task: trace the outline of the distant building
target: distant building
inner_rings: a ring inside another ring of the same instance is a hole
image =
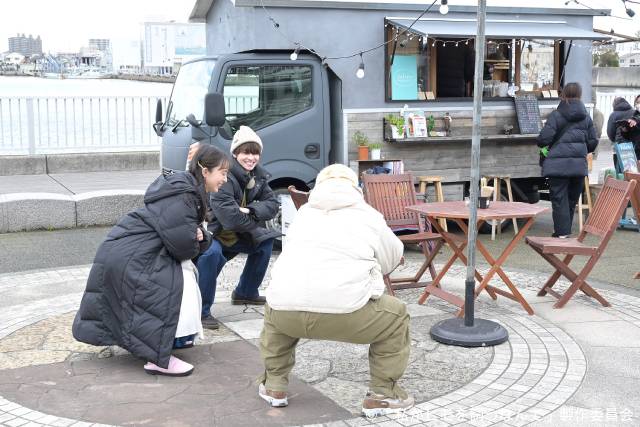
[[[130,74],[137,74],[142,73],[142,63],[141,42],[138,40],[124,40],[114,39],[112,42],[112,52],[113,70],[115,73]]]
[[[9,43],[9,51],[19,53],[27,57],[37,54],[42,54],[42,41],[39,35],[35,38],[31,35],[27,37],[23,34],[19,34],[14,37],[9,37],[8,41]]]
[[[89,39],[89,48],[92,49],[101,51],[106,52],[110,50],[111,48],[111,41],[108,39]]]
[[[631,53],[624,55],[620,56],[619,63],[621,68],[622,67],[640,67],[640,51],[639,51],[635,53]]]
[[[25,55],[16,52],[12,52],[5,56],[4,61],[10,64],[17,65],[24,63],[25,59]]]
[[[144,26],[143,61],[144,72],[163,75],[176,73],[182,62],[206,54],[206,40],[205,25],[200,23],[151,22],[146,22]]]

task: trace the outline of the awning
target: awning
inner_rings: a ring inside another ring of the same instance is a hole
[[[552,39],[575,40],[608,40],[609,36],[569,25],[564,21],[497,20],[487,19],[486,24],[486,36],[491,38],[520,39]],[[452,19],[422,18],[411,27],[411,32],[433,37],[473,37],[476,33],[476,21],[471,19]],[[403,18],[392,17],[386,18],[389,23],[400,28],[408,28],[416,18]]]

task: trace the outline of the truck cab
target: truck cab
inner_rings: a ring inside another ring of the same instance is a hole
[[[341,160],[341,113],[340,80],[317,56],[302,53],[294,62],[287,53],[271,51],[252,51],[199,59],[185,63],[178,73],[164,117],[160,105],[156,115],[156,132],[162,137],[161,152],[161,165],[164,170],[184,170],[189,146],[195,142],[212,144],[228,153],[234,132],[242,125],[250,126],[262,138],[264,149],[260,162],[271,175],[270,185],[277,194],[284,195],[289,184],[305,190],[311,187],[318,172],[328,164]],[[221,93],[224,100],[224,123],[219,127],[206,122],[205,96],[209,93]]]

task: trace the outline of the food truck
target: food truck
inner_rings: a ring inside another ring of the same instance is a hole
[[[242,124],[250,126],[261,136],[265,147],[262,162],[272,175],[272,187],[284,195],[287,185],[310,188],[319,169],[333,162],[343,162],[361,173],[377,165],[395,172],[441,176],[446,200],[461,200],[468,189],[471,141],[476,19],[476,7],[458,6],[451,2],[446,16],[434,9],[423,13],[429,5],[377,2],[274,0],[197,0],[189,20],[206,22],[208,57],[181,66],[166,113],[162,118],[162,164],[167,169],[184,168],[188,146],[193,140],[206,141],[228,149],[234,131]],[[583,101],[591,108],[592,42],[608,36],[593,31],[593,16],[610,14],[608,10],[548,8],[488,7],[484,54],[481,167],[481,175],[510,175],[515,199],[536,203],[542,181],[535,138],[547,115],[557,106],[562,85],[574,81],[583,85]],[[226,121],[220,129],[204,129],[204,96],[212,91],[224,94]],[[381,159],[358,160],[358,141],[380,149]]]

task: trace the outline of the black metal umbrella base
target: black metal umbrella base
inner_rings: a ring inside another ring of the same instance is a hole
[[[430,334],[433,339],[443,344],[467,347],[481,347],[498,345],[508,340],[508,332],[504,327],[497,323],[492,321],[475,318],[473,326],[465,326],[463,318],[453,318],[441,321],[434,325],[430,330]]]

